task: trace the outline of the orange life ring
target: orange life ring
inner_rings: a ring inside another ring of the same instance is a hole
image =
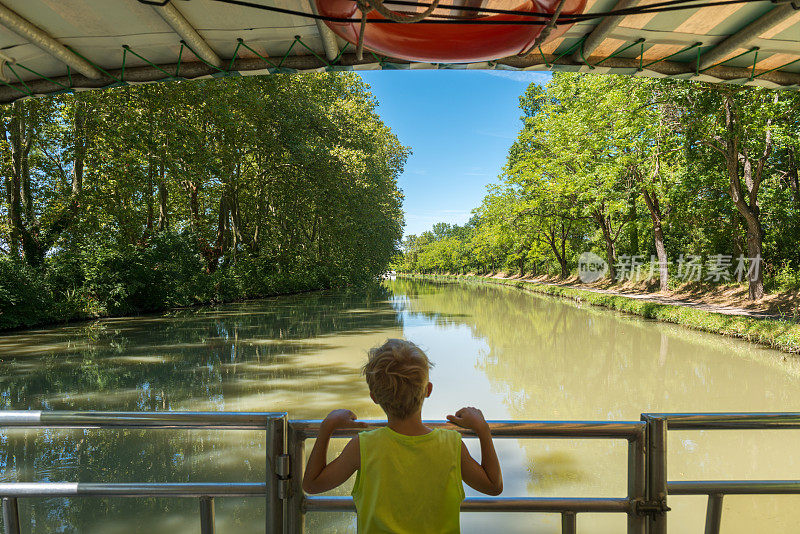
[[[414,61],[442,63],[466,63],[492,60],[514,55],[528,49],[543,29],[543,25],[515,24],[461,24],[456,22],[444,24],[390,23],[367,24],[364,36],[364,47],[390,57]],[[351,43],[356,44],[358,40],[361,12],[354,0],[315,0],[318,13],[326,17],[354,19],[352,22],[325,22],[334,33]],[[514,10],[532,13],[553,13],[560,0],[527,0]],[[528,21],[535,20],[548,21],[550,17],[535,17],[506,14],[494,14],[477,19],[485,21]],[[587,0],[567,0],[561,14],[578,14],[583,12]],[[568,25],[559,25],[549,38],[554,38],[567,29]],[[385,19],[378,12],[372,11],[367,15],[368,19]]]

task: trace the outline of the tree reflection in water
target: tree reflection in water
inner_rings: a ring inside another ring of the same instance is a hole
[[[421,282],[406,279],[394,283],[394,292],[405,295],[406,325],[411,317],[428,319],[444,331],[462,324],[486,348],[476,356],[476,367],[487,377],[494,395],[500,397],[510,419],[638,420],[641,412],[752,411],[800,411],[800,359],[737,340],[547,297],[533,295],[508,287]],[[672,479],[800,479],[800,431],[750,432],[670,432],[669,437],[669,474]],[[608,442],[523,440],[518,443],[525,453],[520,467],[529,473],[524,491],[533,495],[625,495],[625,445]],[[800,522],[800,510],[785,505],[787,497],[737,497],[735,506],[725,505],[725,532],[788,531]],[[674,498],[672,524],[678,532],[703,531],[705,498]],[[619,532],[625,524],[594,518],[589,532]]]
[[[391,335],[400,335],[399,317],[389,303],[390,291],[378,286],[365,290],[316,293],[215,307],[176,311],[162,316],[112,319],[81,325],[25,332],[0,337],[3,371],[0,381],[2,409],[103,410],[153,411],[165,410],[289,411],[293,417],[321,417],[331,405],[348,405],[377,416],[359,372],[359,363],[369,347]],[[115,481],[119,482],[262,481],[265,475],[264,432],[230,431],[3,431],[0,452],[0,481]],[[195,499],[25,499],[20,501],[24,522],[32,521],[32,532],[195,532],[200,528]],[[217,522],[220,532],[264,532],[264,506],[260,499],[218,499]],[[351,518],[341,517],[326,526],[348,530]]]

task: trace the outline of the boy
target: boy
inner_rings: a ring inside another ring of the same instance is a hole
[[[337,487],[358,471],[352,494],[356,505],[359,533],[426,534],[459,533],[459,506],[464,497],[462,480],[475,490],[490,495],[499,495],[502,491],[502,475],[489,428],[480,410],[471,407],[463,408],[446,418],[452,423],[473,430],[480,440],[482,464],[478,464],[471,456],[456,430],[430,429],[423,424],[421,417],[422,403],[432,393],[432,385],[428,380],[431,363],[421,349],[409,341],[391,339],[370,351],[368,361],[363,369],[370,391],[370,396],[387,414],[388,426],[362,433],[350,440],[340,455],[330,463],[326,461],[329,439],[336,429],[346,427],[366,427],[365,423],[356,421],[356,415],[348,410],[334,410],[323,421],[304,474],[303,489],[308,493],[321,493]]]

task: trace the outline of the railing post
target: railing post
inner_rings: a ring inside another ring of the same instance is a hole
[[[723,494],[709,494],[708,499],[705,529],[705,534],[719,534],[721,526],[721,520],[723,500]]]
[[[572,512],[561,512],[561,534],[576,534],[576,513]]]
[[[214,499],[211,497],[200,497],[200,512],[201,534],[214,534],[215,530],[215,520]]]
[[[628,498],[631,502],[631,508],[628,513],[627,520],[627,534],[645,534],[647,526],[647,516],[640,512],[638,505],[646,499],[645,460],[645,437],[644,432],[637,437],[628,441],[628,466],[627,470],[628,482]]]
[[[4,534],[20,534],[20,527],[17,498],[11,497],[5,497],[2,501],[4,528]]]
[[[284,504],[287,497],[289,476],[287,446],[287,414],[283,414],[282,418],[269,420],[267,428],[266,437],[266,483],[267,487],[266,506],[266,534],[276,534],[284,532]]]
[[[289,491],[287,502],[288,508],[284,516],[287,534],[302,534],[304,531],[304,493],[302,487],[302,482],[305,452],[305,445],[304,438],[296,431],[290,425],[288,431],[288,446],[290,457],[290,466]]]
[[[648,534],[667,534],[667,528],[667,423],[666,419],[643,414],[642,419],[647,423],[646,434],[647,438],[646,459],[647,499],[649,504],[654,505],[658,508],[651,512],[648,523]]]

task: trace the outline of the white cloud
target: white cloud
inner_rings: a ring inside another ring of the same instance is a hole
[[[491,76],[505,78],[516,82],[528,84],[531,83],[546,84],[552,77],[552,73],[548,71],[525,71],[503,70],[482,70],[479,71]]]
[[[516,138],[511,135],[483,130],[474,130],[475,134],[484,136],[504,139],[513,140]]]

